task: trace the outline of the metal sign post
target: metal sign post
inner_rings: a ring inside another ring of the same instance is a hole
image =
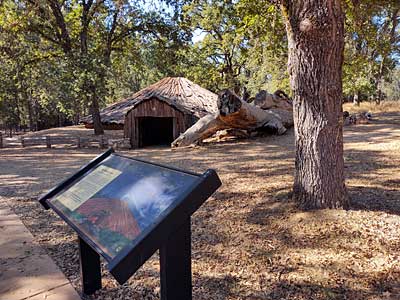
[[[174,300],[178,299],[187,300],[192,299],[192,283],[191,260],[191,236],[190,217],[181,227],[180,229],[170,236],[167,242],[160,249],[161,297],[162,300]]]
[[[99,254],[95,251],[83,240],[79,237],[79,245],[80,259],[81,281],[84,294],[88,295],[92,295],[96,291],[102,288],[101,277],[101,273],[100,258]]]

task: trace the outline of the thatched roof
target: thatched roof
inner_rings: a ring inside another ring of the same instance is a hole
[[[151,98],[156,98],[169,104],[170,105],[183,112],[193,114],[199,118],[207,114],[217,112],[217,95],[208,90],[203,88],[187,79],[182,77],[167,77],[135,93],[131,96],[123,100],[113,104],[107,107],[100,112],[102,123],[107,124],[123,124],[126,116],[127,112],[136,107],[138,104]],[[81,122],[86,123],[92,123],[92,118],[89,116],[81,119]]]

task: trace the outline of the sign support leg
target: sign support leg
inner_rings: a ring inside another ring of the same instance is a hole
[[[190,216],[184,223],[179,230],[174,233],[172,233],[168,240],[160,249],[161,294],[161,300],[192,300],[192,283],[191,260],[191,239]]]
[[[84,240],[79,237],[80,262],[81,278],[82,286],[84,294],[89,295],[93,294],[96,290],[101,289],[102,285],[101,284],[101,275],[100,258],[99,254],[92,249]]]

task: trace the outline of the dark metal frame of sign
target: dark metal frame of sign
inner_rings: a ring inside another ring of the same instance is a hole
[[[160,258],[161,300],[187,300],[192,299],[191,245],[191,231],[190,216],[220,187],[221,182],[216,172],[210,168],[202,175],[125,156],[114,154],[114,149],[109,149],[84,166],[73,175],[62,182],[40,198],[39,202],[47,209],[51,208],[67,223],[76,231],[79,237],[80,262],[83,293],[89,295],[101,288],[100,254],[108,261],[108,268],[110,272],[120,284],[125,283],[159,248]],[[48,200],[56,195],[112,154],[129,159],[188,174],[197,177],[196,181],[161,215],[157,218],[155,222],[141,233],[130,245],[125,247],[112,259],[107,255],[84,233],[75,225],[58,209]]]

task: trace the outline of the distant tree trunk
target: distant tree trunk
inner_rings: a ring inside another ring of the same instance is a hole
[[[380,88],[381,87],[378,87],[376,99],[375,97],[375,101],[376,105],[380,105],[383,98],[383,94]]]
[[[92,113],[92,117],[95,135],[99,135],[104,134],[104,130],[102,125],[99,107],[98,94],[99,94],[96,90],[96,86],[92,85],[92,93],[93,95],[91,104]],[[112,17],[112,21],[110,31],[107,36],[106,48],[104,52],[104,65],[109,68],[111,64],[112,40],[113,36],[115,32],[117,24],[117,20],[119,12],[119,9],[116,9]],[[81,48],[82,52],[87,53],[87,28],[89,20],[87,15],[93,2],[88,2],[84,5],[83,20],[82,22],[84,26],[81,35]],[[98,78],[101,88],[104,88],[106,84],[106,71],[103,67],[98,74]]]
[[[97,97],[95,93],[95,87],[93,84],[92,88],[92,92],[91,109],[92,121],[93,119],[94,133],[96,135],[100,135],[104,134],[104,130],[101,122],[99,106]]]
[[[93,122],[94,130],[94,134],[96,135],[100,135],[104,134],[104,130],[101,122],[100,111],[97,96],[95,95],[92,96],[91,105],[91,113]]]
[[[340,0],[291,1],[282,0],[282,12],[285,18],[288,37],[289,57],[288,67],[294,96],[294,112],[295,141],[296,153],[294,189],[293,197],[303,209],[337,208],[348,206],[348,197],[345,185],[344,174],[343,143],[342,90],[342,70],[344,39],[344,18]]]
[[[356,106],[360,106],[359,93],[359,91],[357,91],[354,93],[353,100],[353,105]]]
[[[99,110],[98,106],[96,106],[98,107],[93,109],[94,113],[92,115],[94,130],[94,134],[96,135],[100,135],[104,134],[104,130],[102,125],[100,117]]]
[[[28,104],[27,102],[28,108],[28,113],[29,129],[30,131],[34,131],[35,127],[34,125],[33,114],[33,110],[31,98],[32,97],[28,96]]]
[[[379,105],[381,102],[383,97],[382,88],[384,72],[385,61],[385,57],[383,57],[381,62],[380,65],[379,71],[375,80],[376,84],[376,89],[377,91],[375,99],[376,104]]]
[[[82,1],[82,11],[81,22],[82,28],[80,33],[81,51],[81,55],[84,61],[89,58],[88,53],[88,29],[91,18],[89,16],[90,11],[92,6],[94,2],[92,0]],[[91,111],[95,135],[100,135],[104,134],[104,130],[101,121],[98,97],[97,98],[96,88],[95,84],[91,83],[85,86],[90,90],[91,94],[90,104],[91,106]],[[91,68],[91,64],[88,64],[88,62],[85,62],[84,67],[87,68]]]

